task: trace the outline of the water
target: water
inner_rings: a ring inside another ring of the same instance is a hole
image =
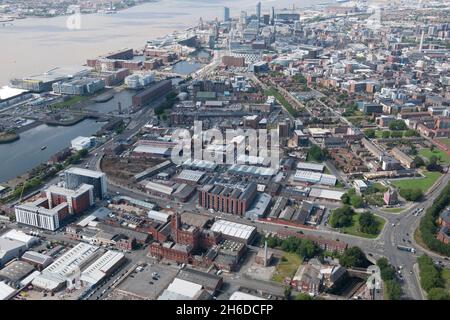
[[[132,96],[137,93],[131,90],[124,90],[114,94],[114,98],[108,101],[101,103],[94,103],[88,106],[87,109],[107,114],[118,110],[118,104],[120,101],[121,105],[122,111],[124,111],[130,107],[132,103]]]
[[[8,83],[10,78],[28,76],[45,72],[57,66],[85,64],[87,58],[92,58],[105,53],[125,47],[142,48],[148,40],[162,36],[176,30],[182,30],[197,24],[201,16],[204,21],[216,18],[223,20],[223,7],[228,5],[232,17],[238,17],[241,10],[246,10],[249,15],[255,13],[256,0],[161,0],[155,3],[149,3],[134,7],[111,15],[103,14],[82,15],[81,20],[81,30],[71,30],[67,28],[67,17],[43,18],[30,18],[14,21],[12,26],[0,27],[0,86]],[[298,8],[323,2],[323,0],[262,0],[262,13],[269,13],[271,6],[280,9],[291,7],[293,3]]]
[[[202,68],[203,64],[194,62],[180,61],[174,65],[172,71],[178,74],[185,75],[192,73]]]
[[[104,125],[89,119],[81,122],[73,126],[67,127],[60,127],[41,125],[20,134],[20,140],[9,144],[0,144],[0,182],[5,182],[18,176],[46,161],[54,154],[63,149],[70,146],[70,141],[79,135],[88,136],[94,134]],[[48,147],[44,150],[40,150],[43,145]]]

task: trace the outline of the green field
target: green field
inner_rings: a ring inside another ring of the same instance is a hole
[[[267,96],[274,96],[279,103],[293,116],[297,116],[297,112],[296,110],[284,97],[277,89],[272,87],[266,93]]]
[[[429,188],[433,185],[442,174],[439,172],[432,172],[426,171],[423,174],[426,176],[423,178],[411,179],[407,179],[395,181],[391,181],[394,186],[400,189],[405,188],[403,189],[419,188],[425,193],[427,192]]]
[[[302,263],[303,262],[301,258],[298,254],[294,253],[287,253],[287,252],[282,256],[287,260],[285,261],[280,260],[279,264],[277,265],[276,270],[273,275],[272,280],[278,282],[283,283],[285,278],[292,278],[298,269],[298,268]]]
[[[352,226],[341,228],[340,227],[340,231],[343,233],[361,237],[368,238],[376,238],[383,228],[385,223],[385,220],[375,215],[375,219],[378,221],[379,225],[378,234],[370,234],[359,231],[359,221],[360,213],[355,213],[352,218],[353,222]]]
[[[436,156],[440,161],[445,163],[450,164],[450,155],[443,151],[438,149],[436,149],[433,151],[427,148],[428,149],[423,149],[419,150],[419,155],[428,159],[429,160],[432,156]]]
[[[382,211],[390,213],[399,213],[403,211],[404,210],[406,209],[404,208],[384,208],[386,209],[382,209]]]
[[[51,105],[51,108],[55,109],[66,108],[73,106],[90,98],[89,96],[72,96],[72,97],[65,101],[61,102]]]

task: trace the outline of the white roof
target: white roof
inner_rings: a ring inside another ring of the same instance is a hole
[[[71,141],[72,144],[84,144],[89,143],[91,142],[91,138],[89,137],[79,136],[77,137],[72,140]]]
[[[134,152],[141,153],[159,154],[163,155],[168,154],[169,148],[165,147],[160,147],[145,145],[139,145],[141,146],[137,146],[134,150]]]
[[[202,289],[202,285],[181,279],[177,278],[176,277],[166,290],[174,293],[180,295],[193,299]]]
[[[1,238],[14,240],[19,241],[24,243],[28,246],[32,245],[32,244],[38,240],[36,237],[28,235],[23,232],[15,230],[16,229],[11,229],[11,230],[2,235]]]
[[[163,212],[152,210],[151,209],[148,213],[148,218],[159,221],[166,222],[167,222],[170,216],[171,215]]]
[[[309,194],[310,197],[321,198],[339,201],[345,192],[336,190],[323,189],[317,188],[311,188],[311,190]]]
[[[29,275],[28,276],[21,280],[20,285],[22,286],[26,286],[30,284],[35,278],[41,274],[41,272],[36,270]]]
[[[19,241],[6,238],[0,238],[0,259],[1,259],[9,252],[17,250],[21,248],[26,248],[25,243]]]
[[[297,167],[298,169],[309,170],[318,171],[322,172],[324,169],[324,164],[320,164],[307,162],[299,162],[297,163]]]
[[[85,176],[96,178],[101,178],[99,177],[105,176],[105,173],[99,171],[95,171],[82,168],[74,167],[72,167],[68,169],[67,168],[66,172],[75,174]]]
[[[0,88],[0,102],[1,100],[5,100],[11,98],[12,98],[21,94],[27,92],[27,90],[18,89],[9,87],[10,86],[4,86]]]
[[[14,294],[16,291],[16,290],[8,285],[4,282],[0,282],[0,300],[7,300],[11,298]]]
[[[93,284],[95,284],[105,277],[109,270],[113,268],[124,258],[124,254],[119,252],[109,250],[94,262],[85,270],[83,271],[80,280]]]
[[[197,182],[198,181],[203,177],[204,173],[200,171],[198,171],[185,169],[178,175],[178,179],[184,180]]]
[[[77,268],[79,268],[91,258],[98,249],[98,247],[83,243],[79,243],[79,244],[64,254],[44,270],[41,275],[37,276],[33,281],[33,285],[49,290],[52,290],[58,287],[61,283],[66,281],[68,276]]]
[[[230,221],[224,220],[217,220],[211,228],[212,231],[219,232],[232,237],[244,239],[249,239],[252,235],[256,229],[255,227],[247,225],[236,223]]]
[[[239,291],[236,291],[231,295],[229,300],[266,300],[266,299],[253,295]]]
[[[150,189],[159,192],[164,193],[168,195],[170,195],[173,193],[174,189],[174,188],[171,187],[163,184],[152,182],[148,182],[145,186],[146,189]]]

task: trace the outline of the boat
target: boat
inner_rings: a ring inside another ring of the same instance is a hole
[[[44,150],[48,147],[44,145],[45,146],[41,146],[41,150]]]

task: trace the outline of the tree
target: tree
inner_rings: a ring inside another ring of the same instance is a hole
[[[420,156],[416,156],[413,161],[414,166],[417,168],[421,167],[425,165],[425,163],[421,157]]]
[[[295,300],[313,300],[313,296],[312,298],[309,294],[304,293],[300,293],[296,296]]]
[[[285,300],[289,300],[290,299],[292,290],[290,286],[289,286],[285,288],[284,291],[284,296]]]
[[[347,249],[346,249],[339,259],[339,263],[343,266],[347,268],[354,267],[365,267],[369,264],[364,253],[359,247],[352,247]]]
[[[396,276],[396,272],[394,267],[391,265],[390,264],[387,259],[383,257],[377,260],[377,265],[380,269],[380,273],[381,277],[384,281],[393,280],[394,280]]]
[[[385,139],[389,138],[391,134],[391,132],[389,131],[383,131],[382,134],[382,138]]]
[[[352,219],[354,212],[354,211],[350,206],[346,205],[342,207],[337,209],[335,209],[330,218],[330,225],[335,228],[337,228],[346,227],[351,225],[353,221]]]
[[[377,234],[379,231],[379,226],[378,222],[375,217],[371,212],[362,212],[359,218],[360,231],[365,233],[372,234]]]
[[[326,158],[326,152],[316,145],[313,145],[310,149],[307,156],[308,161],[315,161],[319,162],[325,160]]]
[[[405,130],[407,129],[406,123],[402,120],[393,120],[389,125],[389,129],[392,130],[396,131]]]
[[[404,134],[405,137],[411,137],[418,136],[418,134],[415,130],[409,129],[405,131]]]
[[[413,188],[415,189],[401,189],[400,191],[400,195],[405,199],[409,201],[417,202],[418,201],[423,197],[423,192],[422,190],[418,188]]]
[[[375,138],[376,131],[373,129],[368,129],[364,131],[364,132],[366,136],[366,137],[371,139]]]
[[[442,288],[432,288],[428,293],[428,299],[431,300],[450,300],[450,294],[446,289]]]
[[[356,208],[362,208],[364,205],[364,201],[363,197],[355,195],[351,197],[351,205]]]
[[[400,284],[397,282],[393,280],[387,280],[389,281],[385,281],[385,285],[388,298],[391,300],[398,300],[400,299],[402,294],[402,290]]]
[[[444,288],[444,282],[440,275],[440,271],[435,266],[432,259],[428,255],[423,255],[417,259],[418,261],[420,272],[420,279],[421,285],[424,290],[428,292],[434,288]]]
[[[431,156],[428,164],[427,167],[426,167],[428,171],[442,171],[442,167],[438,164],[438,158],[434,155],[432,156]]]
[[[393,131],[390,133],[390,137],[393,138],[402,138],[403,136],[403,132],[401,131]]]
[[[346,193],[344,193],[341,198],[343,204],[348,204],[346,205],[350,204],[350,198],[348,194]]]

